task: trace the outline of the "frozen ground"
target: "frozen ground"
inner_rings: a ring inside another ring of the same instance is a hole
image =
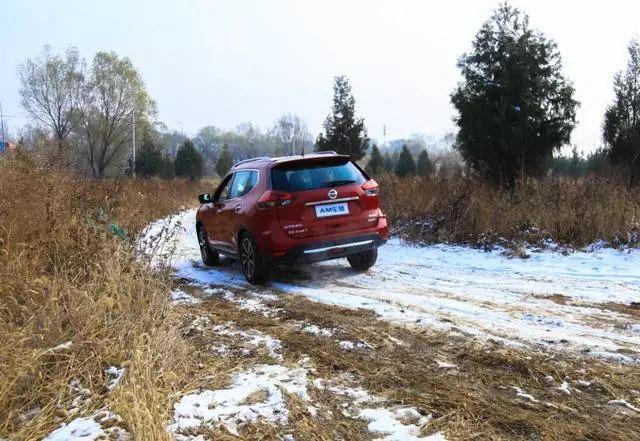
[[[315,301],[347,307],[372,309],[382,319],[403,322],[502,341],[511,345],[580,351],[586,354],[628,361],[640,361],[640,319],[603,308],[606,303],[628,304],[640,301],[640,251],[620,252],[608,249],[564,255],[552,252],[532,253],[529,259],[506,258],[498,251],[486,252],[465,247],[447,246],[414,247],[393,240],[380,250],[377,266],[365,274],[357,274],[351,271],[346,261],[341,260],[282,270],[275,275],[271,288],[287,293],[301,295]],[[225,259],[219,268],[205,268],[201,264],[194,228],[195,211],[187,211],[175,217],[158,222],[149,228],[148,237],[171,231],[173,238],[155,253],[171,255],[171,264],[177,276],[207,287],[212,286],[248,287],[237,265]],[[551,296],[562,301],[552,301]]]

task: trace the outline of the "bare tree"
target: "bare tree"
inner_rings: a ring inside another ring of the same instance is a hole
[[[295,154],[297,153],[301,153],[306,143],[311,140],[311,136],[304,122],[295,114],[283,114],[276,122],[272,130],[272,133],[284,146],[285,153]]]
[[[131,140],[132,128],[132,119],[134,112],[136,120],[142,122],[154,111],[154,104],[145,90],[141,77],[128,58],[120,58],[114,53],[98,52],[94,58],[84,92],[84,102],[82,116],[82,128],[88,163],[95,178],[104,177],[108,167],[124,157]]]
[[[20,91],[23,107],[38,124],[51,131],[56,141],[59,155],[63,154],[65,140],[71,131],[79,115],[83,87],[85,63],[80,57],[76,48],[69,48],[63,57],[52,54],[50,46],[45,46],[40,56],[35,59],[29,59],[23,64],[18,67],[18,74],[21,86]]]

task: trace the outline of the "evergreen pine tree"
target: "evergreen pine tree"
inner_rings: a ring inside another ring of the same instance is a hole
[[[418,158],[416,169],[417,174],[423,177],[427,177],[431,175],[433,171],[433,164],[429,157],[427,150],[422,150]]]
[[[316,151],[332,150],[338,153],[348,155],[355,161],[362,159],[365,155],[368,142],[367,132],[362,118],[355,118],[355,100],[351,92],[351,87],[348,80],[345,76],[336,76],[334,84],[334,91],[332,112],[326,119],[323,125],[325,131],[319,135],[316,145]]]
[[[377,145],[374,144],[372,148],[369,161],[367,165],[367,172],[372,175],[376,175],[382,172],[384,165],[384,160]]]
[[[194,146],[190,139],[186,139],[183,144],[179,149],[176,155],[175,164],[175,175],[179,177],[187,177],[190,179],[198,179],[202,176],[203,170],[203,159],[201,155]]]
[[[414,159],[406,144],[405,144],[402,149],[397,163],[395,169],[395,174],[400,177],[413,176],[416,172],[416,164]]]
[[[135,165],[136,175],[145,178],[160,175],[163,167],[163,158],[160,150],[156,148],[149,133],[145,132],[143,136],[143,140],[140,151],[136,158]]]
[[[474,39],[471,52],[462,56],[458,63],[463,79],[450,98],[458,113],[456,120],[458,127],[457,146],[467,164],[494,183],[513,185],[517,176],[523,172],[531,175],[542,174],[553,152],[569,142],[571,133],[575,125],[575,111],[577,104],[573,97],[574,91],[572,84],[563,77],[561,59],[556,44],[537,31],[530,28],[528,16],[506,3],[499,7],[482,27]]]
[[[386,172],[390,173],[394,173],[395,169],[395,162],[392,156],[387,152],[384,156],[383,159],[383,168]]]
[[[175,166],[173,158],[166,154],[163,158],[161,171],[160,172],[160,176],[164,179],[171,179],[175,178]]]
[[[606,110],[603,133],[609,155],[612,163],[626,165],[630,170],[630,183],[634,185],[640,184],[640,54],[640,41],[633,39],[628,47],[629,59],[626,71],[617,73],[614,79],[615,102]]]
[[[231,155],[230,149],[227,143],[225,143],[221,154],[216,164],[216,171],[218,175],[222,178],[226,175],[233,165],[233,159]]]

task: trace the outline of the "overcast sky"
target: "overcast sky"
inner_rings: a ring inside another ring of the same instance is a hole
[[[386,0],[354,1],[272,0],[180,1],[2,0],[0,7],[0,99],[5,113],[19,117],[7,119],[13,129],[26,122],[19,104],[16,66],[28,57],[36,56],[46,43],[58,52],[75,45],[88,60],[97,50],[112,50],[133,60],[158,106],[159,118],[169,126],[193,135],[201,126],[214,125],[228,130],[247,120],[267,129],[280,114],[290,111],[303,117],[315,137],[331,106],[333,75],[343,74],[351,78],[358,113],[363,116],[370,135],[381,140],[383,124],[387,126],[387,139],[406,137],[416,132],[439,136],[453,130],[453,110],[448,97],[459,79],[456,60],[470,48],[471,40],[499,2],[488,0]],[[532,25],[556,41],[563,56],[565,74],[573,81],[581,107],[578,112],[579,123],[572,140],[585,152],[599,145],[602,114],[612,98],[612,75],[626,65],[628,40],[640,33],[640,1],[516,0],[511,2],[529,13]]]

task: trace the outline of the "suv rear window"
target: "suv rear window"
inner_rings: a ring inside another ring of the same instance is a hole
[[[366,182],[366,178],[357,166],[350,161],[342,161],[338,162],[334,161],[315,163],[299,163],[285,164],[280,167],[273,168],[271,172],[272,180],[272,186],[274,190],[292,192],[355,184],[361,185]]]

